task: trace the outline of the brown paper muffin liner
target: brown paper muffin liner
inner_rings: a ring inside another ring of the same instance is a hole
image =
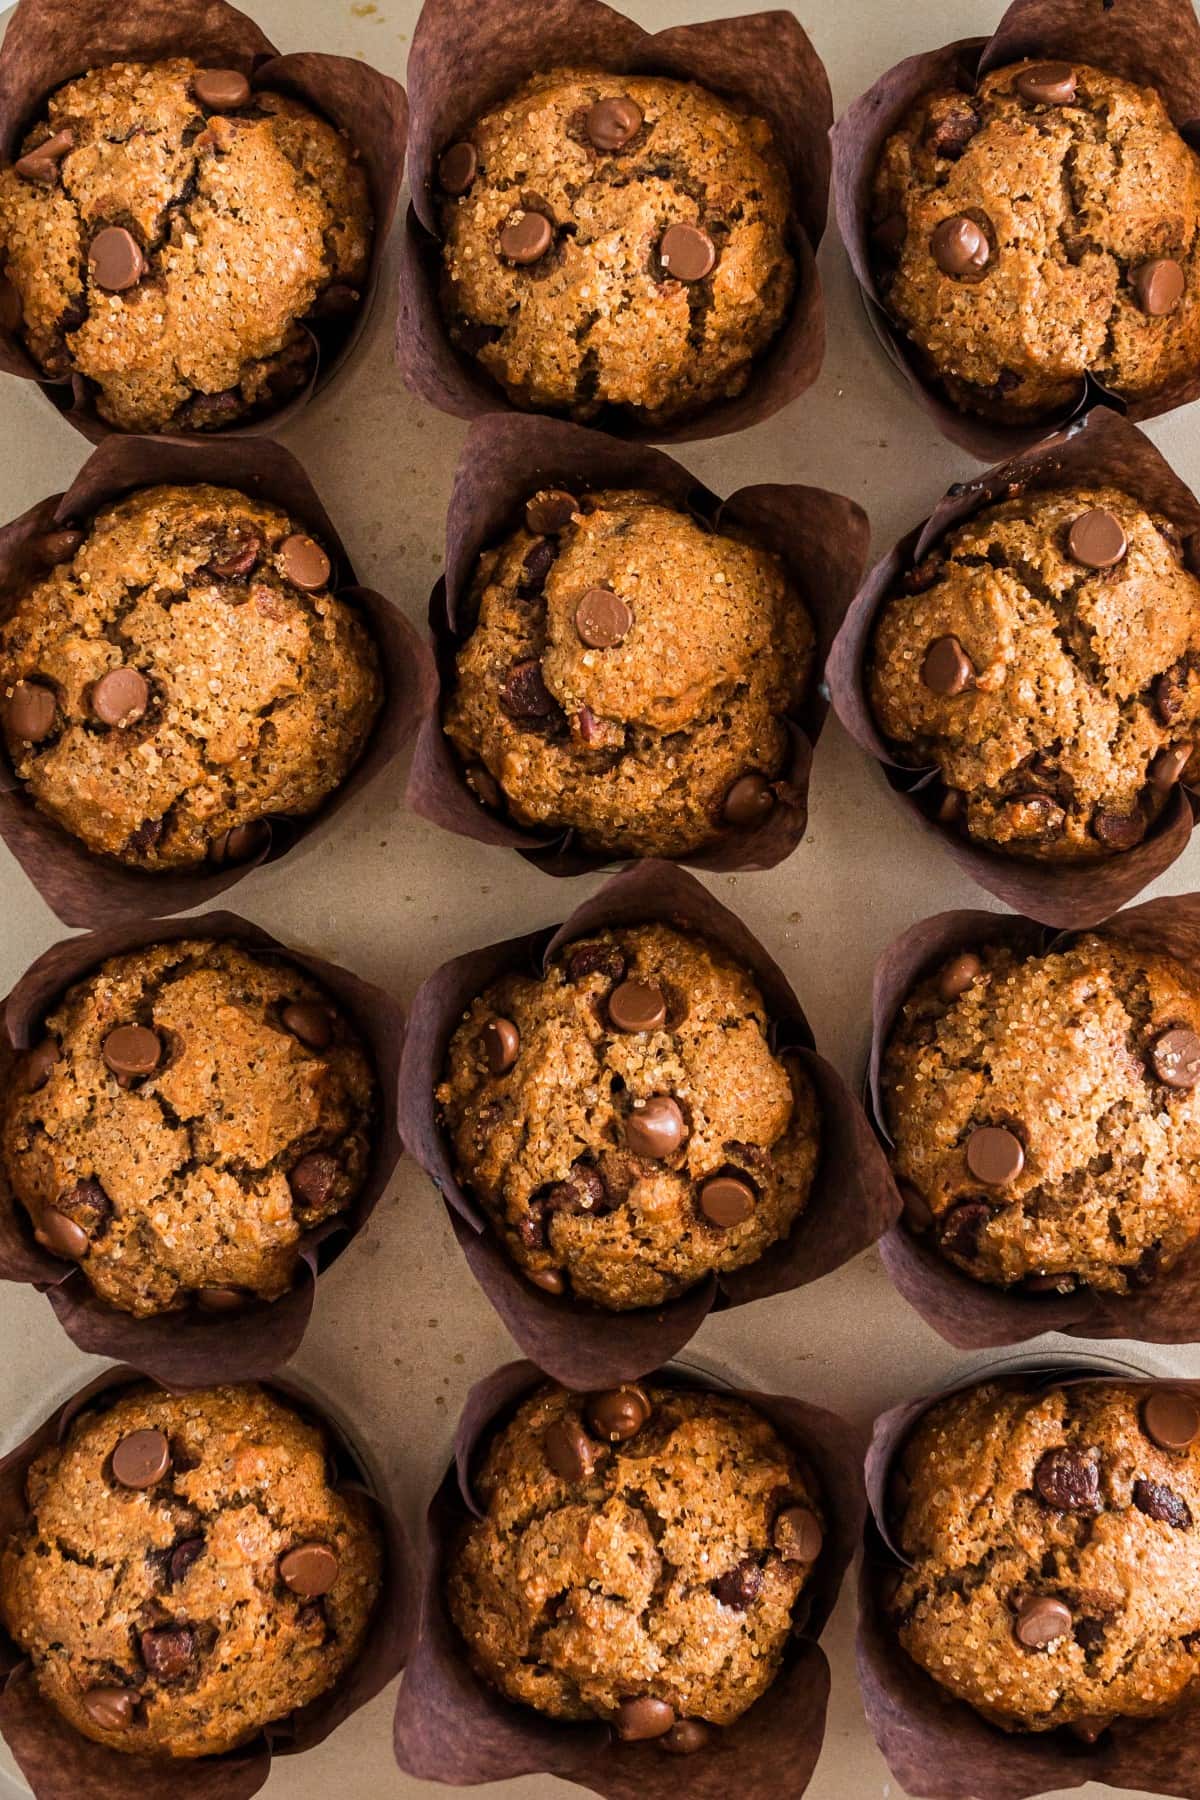
[[[944,790],[934,770],[901,765],[875,723],[868,696],[867,673],[877,616],[905,573],[922,561],[945,534],[988,506],[1020,493],[1069,485],[1112,484],[1175,522],[1183,538],[1185,566],[1200,576],[1200,503],[1145,435],[1119,415],[1101,408],[1064,432],[1014,456],[971,481],[954,485],[924,523],[909,533],[871,570],[847,611],[825,669],[833,709],[853,739],[880,764],[889,785],[913,818],[938,839],[960,869],[1006,904],[1047,924],[1077,929],[1107,918],[1163,873],[1187,847],[1200,799],[1180,783],[1142,843],[1092,863],[1040,863],[991,850],[936,820],[935,810]]]
[[[864,1512],[860,1433],[842,1418],[792,1398],[749,1390],[723,1389],[762,1413],[811,1468],[824,1498],[830,1533],[805,1597],[810,1603],[773,1685],[735,1724],[715,1734],[713,1746],[680,1762],[651,1743],[617,1744],[606,1724],[563,1724],[504,1698],[473,1671],[444,1601],[444,1560],[469,1515],[481,1516],[470,1478],[488,1440],[544,1377],[533,1363],[508,1363],[472,1388],[456,1430],[453,1461],[429,1507],[421,1626],[396,1706],[395,1755],[405,1773],[453,1785],[470,1785],[532,1773],[550,1773],[614,1800],[671,1800],[683,1790],[691,1800],[726,1800],[731,1781],[750,1794],[800,1796],[807,1785],[820,1752],[829,1682],[828,1663],[817,1641],[834,1606]],[[701,1388],[711,1385],[675,1367],[659,1372],[674,1383]]]
[[[28,1284],[44,1291],[65,1332],[82,1351],[128,1361],[160,1381],[179,1389],[263,1377],[294,1356],[306,1331],[320,1278],[367,1222],[384,1192],[402,1152],[395,1099],[404,1037],[403,1010],[386,993],[339,966],[285,945],[261,928],[231,913],[214,912],[177,920],[135,920],[64,940],[41,955],[17,982],[0,1009],[0,1081],[6,1085],[16,1056],[40,1041],[43,1017],[69,986],[111,956],[152,944],[196,937],[235,942],[253,954],[292,962],[326,989],[357,1028],[374,1064],[378,1091],[371,1155],[364,1184],[348,1211],[303,1234],[295,1285],[277,1301],[252,1300],[232,1315],[193,1308],[138,1319],[105,1303],[78,1267],[36,1244],[28,1215],[13,1194],[0,1158],[0,1279]]]
[[[811,386],[820,370],[825,344],[824,306],[814,257],[826,223],[830,167],[831,92],[824,67],[799,21],[785,10],[673,27],[651,35],[600,0],[563,0],[532,8],[526,0],[491,0],[483,7],[466,0],[425,0],[408,63],[411,110],[411,205],[402,242],[396,348],[401,375],[410,389],[439,409],[461,417],[518,410],[478,364],[458,352],[450,342],[439,303],[440,252],[435,195],[436,164],[440,153],[492,105],[538,71],[588,66],[695,81],[769,121],[792,186],[797,292],[780,332],[754,364],[744,391],[674,425],[640,425],[615,410],[595,420],[598,426],[641,441],[680,442],[742,430],[776,412]]]
[[[239,1751],[197,1759],[164,1759],[124,1754],[95,1743],[75,1731],[37,1692],[29,1662],[0,1629],[0,1730],[37,1800],[209,1800],[248,1800],[266,1783],[274,1757],[298,1754],[321,1742],[347,1718],[377,1694],[403,1667],[415,1635],[419,1600],[412,1547],[387,1494],[372,1480],[345,1434],[301,1386],[282,1379],[267,1386],[322,1425],[329,1436],[340,1487],[355,1487],[371,1498],[385,1544],[385,1580],[361,1655],[334,1690],[265,1729],[259,1738]],[[26,1516],[25,1482],[31,1464],[44,1449],[64,1439],[72,1421],[83,1411],[109,1402],[120,1389],[145,1378],[135,1369],[120,1367],[106,1370],[52,1414],[42,1426],[0,1462],[0,1543],[19,1527]]]
[[[446,569],[430,597],[429,620],[442,694],[450,694],[456,681],[456,652],[473,628],[468,595],[479,554],[515,527],[527,499],[541,487],[562,486],[573,492],[608,487],[635,487],[655,492],[669,505],[692,513],[715,529],[742,528],[779,557],[809,610],[816,636],[814,679],[798,711],[787,720],[791,756],[773,786],[777,804],[761,825],[725,831],[718,843],[678,859],[694,867],[718,871],[774,867],[799,845],[806,829],[812,755],[828,709],[817,678],[865,564],[870,529],[866,515],[852,500],[817,488],[767,483],[743,488],[722,502],[670,456],[568,423],[501,413],[472,425],[456,471],[447,522]],[[548,875],[589,873],[628,859],[588,850],[571,830],[527,828],[483,807],[466,782],[463,766],[442,729],[440,697],[422,713],[406,798],[414,811],[449,830],[488,843],[514,848]]]
[[[280,859],[298,841],[325,834],[338,811],[398,754],[431,702],[436,679],[428,650],[394,603],[358,584],[348,554],[302,466],[284,447],[264,440],[213,443],[115,435],[93,452],[67,491],[42,501],[0,531],[0,611],[5,611],[17,589],[46,572],[39,546],[44,535],[66,525],[85,526],[97,512],[133,489],[164,484],[212,483],[238,489],[255,499],[279,505],[323,543],[334,565],[329,589],[358,612],[369,628],[378,651],[384,687],[382,708],[361,756],[345,780],[312,816],[271,820],[269,840],[255,858],[230,867],[156,873],[132,868],[93,852],[37,808],[0,743],[0,835],[48,905],[66,925],[85,928],[181,911],[214,899],[260,864]]]
[[[805,1015],[785,975],[741,921],[687,873],[667,863],[645,862],[615,877],[559,925],[468,953],[444,965],[421,986],[411,1007],[400,1081],[400,1132],[406,1148],[434,1180],[476,1279],[523,1351],[559,1381],[583,1388],[636,1379],[670,1358],[694,1334],[708,1313],[804,1286],[835,1269],[875,1241],[897,1217],[900,1199],[861,1108],[830,1064],[817,1054]],[[443,1069],[450,1039],[470,1001],[502,973],[516,970],[539,976],[566,945],[601,928],[658,921],[704,937],[722,947],[755,977],[772,1023],[772,1047],[799,1061],[816,1088],[821,1124],[821,1152],[807,1205],[789,1234],[744,1268],[711,1277],[662,1307],[611,1313],[568,1294],[553,1297],[534,1286],[507,1255],[482,1207],[456,1178],[450,1145],[438,1119],[434,1089]]]
[[[912,1231],[901,1214],[881,1241],[881,1257],[894,1285],[927,1322],[955,1347],[970,1349],[1016,1343],[1052,1330],[1087,1339],[1130,1339],[1162,1343],[1194,1343],[1200,1308],[1200,1238],[1146,1288],[1121,1295],[1082,1288],[1071,1294],[1031,1294],[1002,1289],[971,1279],[939,1254],[929,1239]],[[881,1142],[889,1146],[881,1088],[882,1059],[905,998],[922,976],[961,950],[999,943],[1036,955],[1062,946],[1064,940],[1030,918],[960,909],[935,915],[908,929],[882,952],[874,972],[872,1038],[866,1096],[868,1111]],[[1149,901],[1096,924],[1098,931],[1144,951],[1168,954],[1193,967],[1200,956],[1200,895],[1173,895]]]
[[[283,92],[303,102],[345,132],[361,156],[375,218],[371,257],[361,305],[350,322],[305,324],[318,352],[306,389],[270,414],[217,434],[225,439],[276,430],[305,405],[316,389],[324,386],[358,341],[370,312],[402,182],[407,128],[407,100],[401,85],[357,60],[321,53],[280,54],[251,18],[224,0],[124,0],[119,8],[104,0],[21,0],[6,26],[0,53],[0,160],[8,161],[51,90],[95,67],[119,62],[189,56],[204,65],[240,69],[257,89]],[[83,377],[51,383],[29,355],[17,334],[0,329],[0,372],[36,381],[64,417],[93,443],[120,433],[100,417]]]
[[[869,319],[883,347],[918,402],[946,437],[984,462],[1020,452],[1099,402],[1135,419],[1152,419],[1200,396],[1200,367],[1188,378],[1151,397],[1125,403],[1089,374],[1081,381],[1076,402],[1031,424],[1007,425],[960,412],[919,364],[919,355],[902,328],[887,313],[873,278],[870,238],[872,181],[884,142],[919,96],[938,88],[959,88],[968,94],[988,71],[1029,57],[1089,63],[1157,91],[1179,131],[1194,146],[1200,143],[1200,25],[1190,0],[1012,0],[992,38],[968,38],[905,59],[881,77],[846,110],[833,129],[833,179],[837,220]]]
[[[945,1396],[996,1378],[1025,1387],[1091,1379],[1115,1379],[1131,1386],[1200,1392],[1198,1381],[1139,1379],[1102,1360],[1091,1373],[1078,1356],[1059,1367],[1049,1355],[1041,1367],[1010,1374],[985,1369],[943,1390],[887,1411],[876,1420],[866,1463],[868,1516],[859,1585],[857,1672],[867,1718],[878,1746],[904,1793],[925,1800],[1025,1800],[1029,1796],[1074,1789],[1091,1782],[1189,1800],[1200,1800],[1200,1688],[1163,1718],[1144,1721],[1118,1719],[1092,1747],[1075,1740],[1066,1732],[1007,1734],[945,1691],[902,1649],[879,1602],[882,1583],[901,1558],[888,1538],[886,1505],[888,1474],[894,1458],[922,1415]]]

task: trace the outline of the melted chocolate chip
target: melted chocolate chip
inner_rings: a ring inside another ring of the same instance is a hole
[[[1132,1495],[1134,1506],[1141,1512],[1155,1521],[1166,1523],[1174,1529],[1190,1530],[1193,1522],[1190,1508],[1184,1499],[1167,1485],[1146,1479],[1138,1479],[1133,1484]]]
[[[757,1562],[747,1558],[718,1578],[711,1585],[712,1593],[719,1603],[738,1611],[746,1611],[762,1590],[763,1582],[762,1570]]]
[[[1058,1446],[1043,1454],[1034,1470],[1034,1487],[1045,1505],[1060,1511],[1093,1512],[1101,1509],[1098,1463],[1083,1452],[1064,1446]]]

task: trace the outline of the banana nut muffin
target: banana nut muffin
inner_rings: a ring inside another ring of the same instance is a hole
[[[10,598],[0,624],[0,726],[16,773],[41,810],[93,851],[150,871],[247,860],[266,846],[272,817],[308,815],[342,783],[363,749],[382,700],[376,645],[356,611],[327,591],[332,566],[324,550],[278,507],[223,487],[199,486],[145,488],[100,511],[83,530],[55,530],[34,546],[48,570]]]
[[[778,557],[735,533],[712,531],[649,492],[599,491],[578,499],[561,490],[541,490],[527,504],[525,525],[481,557],[469,600],[474,629],[457,656],[457,680],[443,722],[478,797],[525,826],[571,829],[587,848],[615,856],[686,855],[768,817],[790,746],[786,716],[798,707],[810,684],[816,642],[811,620]]]
[[[98,1296],[120,1310],[142,1317],[197,1302],[224,1309],[252,1296],[274,1300],[293,1284],[301,1234],[349,1208],[362,1185],[369,1159],[375,1099],[374,1071],[354,1029],[321,986],[289,961],[250,954],[231,942],[195,938],[160,944],[113,957],[73,985],[47,1014],[44,1039],[18,1060],[0,1119],[0,1155],[8,1182],[46,1249],[77,1262]]]
[[[300,320],[354,311],[366,276],[372,228],[368,190],[355,150],[338,131],[290,96],[252,90],[243,74],[179,59],[96,68],[53,92],[14,164],[0,172],[0,241],[6,313],[46,378],[84,383],[101,417],[122,431],[173,432],[220,428],[275,409],[305,385],[312,371],[316,344]]]
[[[796,273],[789,248],[791,203],[787,174],[767,123],[691,83],[593,70],[559,69],[537,77],[476,121],[466,138],[446,148],[438,168],[443,256],[442,299],[453,341],[499,383],[517,405],[588,420],[608,407],[651,424],[677,420],[744,389],[752,361],[774,337],[791,303]]]
[[[868,675],[870,703],[879,728],[907,764],[936,766],[944,784],[938,816],[990,850],[1045,861],[1097,859],[1137,845],[1166,805],[1178,780],[1196,774],[1195,741],[1200,734],[1200,582],[1185,564],[1176,527],[1114,487],[1078,487],[1023,495],[991,507],[953,529],[886,602],[875,625]]]
[[[752,977],[715,945],[660,924],[607,929],[566,946],[542,979],[516,972],[501,976],[472,1002],[450,1043],[437,1099],[459,1177],[491,1217],[510,1255],[538,1286],[618,1311],[656,1305],[685,1291],[712,1272],[744,1267],[790,1231],[806,1204],[818,1161],[819,1127],[815,1091],[795,1059],[780,1060],[771,1050],[765,1005]]]
[[[494,1438],[473,1484],[485,1514],[467,1525],[450,1557],[448,1603],[476,1670],[507,1697],[563,1721],[605,1719],[625,1741],[657,1739],[665,1750],[687,1754],[713,1742],[709,1728],[730,1725],[765,1692],[779,1672],[796,1605],[822,1547],[824,1517],[811,1477],[768,1421],[742,1401],[656,1379],[585,1397],[549,1385],[538,1390]]]
[[[360,1491],[332,1486],[325,1434],[275,1396],[250,1385],[172,1394],[142,1383],[75,1418],[64,1441],[40,1453],[25,1479],[28,1516],[0,1552],[0,1618],[29,1659],[39,1693],[80,1733],[115,1750],[154,1757],[193,1758],[226,1752],[334,1687],[361,1651],[381,1584],[384,1549],[371,1505]]]
[[[1005,943],[964,950],[918,982],[899,1015],[883,1064],[884,1114],[910,1226],[932,1234],[941,1253],[973,1278],[992,1284],[1067,1292],[1078,1284],[1119,1292],[1151,1283],[1200,1233],[1200,976],[1182,961],[1101,935],[1085,934],[1045,955],[1024,955]]]
[[[988,1383],[946,1399],[923,1416],[901,1453],[893,1478],[893,1539],[912,1565],[900,1573],[887,1606],[904,1650],[940,1685],[1007,1731],[1041,1732],[1064,1726],[1090,1744],[1118,1717],[1152,1718],[1176,1706],[1200,1672],[1200,1410],[1188,1392],[1110,1381],[1092,1381],[1028,1391],[1009,1384]]]
[[[1001,421],[1021,423],[1073,404],[1087,372],[1126,401],[1149,399],[1196,373],[1200,358],[1200,159],[1176,129],[1157,93],[1083,64],[1022,62],[987,73],[974,92],[942,91],[922,96],[885,144],[873,179],[872,210],[877,281],[884,303],[912,341],[927,371],[958,408]]]

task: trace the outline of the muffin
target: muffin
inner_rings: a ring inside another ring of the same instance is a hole
[[[366,277],[373,228],[366,182],[356,151],[338,131],[291,96],[255,91],[238,70],[201,68],[187,58],[95,68],[52,93],[13,165],[0,173],[0,242],[7,318],[47,380],[80,382],[103,419],[121,431],[186,432],[224,427],[273,411],[307,385],[317,350],[306,320],[354,312]]]
[[[739,1400],[658,1379],[584,1397],[547,1384],[532,1395],[494,1438],[472,1486],[484,1513],[467,1524],[449,1557],[448,1604],[476,1671],[507,1697],[560,1721],[606,1720],[621,1740],[658,1739],[667,1751],[688,1753],[712,1742],[710,1728],[730,1725],[768,1689],[780,1669],[798,1601],[822,1547],[823,1515],[811,1478],[769,1422]]]
[[[75,1262],[103,1302],[141,1318],[192,1303],[224,1309],[251,1298],[276,1299],[293,1285],[303,1233],[349,1209],[366,1179],[376,1104],[375,1074],[354,1028],[319,984],[280,956],[254,956],[231,942],[194,938],[159,944],[114,956],[72,986],[47,1014],[44,1039],[18,1059],[0,1115],[0,1152],[5,1176],[44,1247]]]
[[[958,409],[1002,422],[1028,422],[1076,403],[1086,373],[1128,402],[1148,400],[1196,373],[1200,354],[1200,159],[1179,134],[1157,93],[1086,65],[1024,61],[987,73],[973,93],[952,89],[923,95],[884,144],[871,189],[876,285],[886,307],[914,346],[921,365]]]
[[[325,1434],[276,1397],[254,1386],[222,1387],[173,1395],[146,1382],[122,1390],[114,1404],[88,1409],[31,1466],[24,1486],[28,1515],[0,1552],[0,1619],[29,1660],[38,1692],[76,1731],[114,1750],[161,1759],[221,1755],[331,1690],[361,1651],[381,1585],[384,1546],[369,1502],[361,1491],[332,1486]]]
[[[1146,1285],[1175,1261],[1200,1232],[1200,976],[1189,964],[1091,932],[1039,956],[1001,942],[963,951],[920,980],[903,1005],[882,1062],[883,1109],[909,1225],[926,1234],[950,1262],[980,1282],[1041,1292],[1086,1286],[1118,1293]]]
[[[14,770],[38,808],[88,848],[133,868],[160,872],[248,860],[270,843],[270,819],[311,815],[343,781],[361,754],[381,704],[382,686],[376,647],[358,614],[328,591],[332,566],[324,550],[278,507],[221,487],[198,486],[145,488],[100,511],[83,530],[58,530],[39,541],[48,570],[9,597],[0,626],[0,725]]]
[[[478,798],[523,826],[570,831],[592,852],[622,856],[683,856],[764,820],[775,805],[773,786],[789,758],[788,714],[798,707],[810,684],[816,644],[812,621],[777,557],[738,533],[712,531],[649,492],[598,491],[578,499],[560,490],[543,490],[530,497],[523,526],[481,557],[467,604],[473,627],[457,656],[457,682],[445,709],[444,726]]]
[[[1045,862],[1086,861],[1129,849],[1140,842],[1168,803],[1176,783],[1200,773],[1194,743],[1200,732],[1200,582],[1185,564],[1177,528],[1115,487],[1074,487],[1059,491],[1029,492],[988,508],[952,530],[886,601],[875,624],[867,675],[870,709],[898,759],[913,766],[935,766],[941,778],[939,818],[991,851]]]
[[[485,1208],[510,1256],[537,1286],[615,1311],[659,1305],[711,1275],[746,1266],[789,1232],[805,1207],[817,1165],[820,1136],[816,1097],[804,1069],[773,1054],[765,1005],[752,977],[715,944],[655,923],[602,930],[563,949],[541,979],[515,971],[501,976],[473,1001],[450,1042],[436,1100],[460,1182]]]
[[[768,124],[692,83],[588,69],[561,69],[536,77],[474,122],[465,138],[446,147],[437,170],[443,250],[442,303],[452,338],[519,406],[588,421],[607,408],[648,426],[676,421],[743,391],[754,359],[776,335],[795,289],[788,176]]]
[[[887,1608],[904,1650],[944,1689],[1008,1731],[1043,1732],[1064,1726],[1090,1744],[1117,1718],[1153,1718],[1177,1705],[1200,1673],[1200,1561],[1193,1546],[1200,1514],[1200,1410],[1189,1393],[1109,1380],[1075,1383],[1033,1391],[992,1382],[949,1397],[923,1416],[903,1450],[893,1481],[893,1539],[911,1565],[899,1572]]]

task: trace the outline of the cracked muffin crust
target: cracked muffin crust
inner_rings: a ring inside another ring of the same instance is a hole
[[[453,341],[502,386],[515,405],[589,420],[608,407],[650,424],[676,421],[743,390],[753,360],[774,337],[790,305],[795,284],[788,177],[767,124],[692,83],[562,68],[537,77],[474,123],[467,139],[446,148],[438,168],[443,255],[442,300]]]
[[[926,1413],[903,1448],[893,1479],[893,1538],[913,1566],[900,1572],[887,1607],[904,1649],[940,1685],[1006,1730],[1038,1732],[1064,1726],[1090,1744],[1117,1718],[1159,1716],[1180,1701],[1200,1672],[1200,1414],[1188,1392],[1107,1381],[1065,1385],[1033,1392],[991,1382],[950,1398]]]
[[[301,1235],[349,1208],[363,1184],[369,1159],[376,1087],[373,1069],[355,1030],[323,988],[279,955],[255,956],[230,942],[196,938],[160,944],[111,958],[70,988],[47,1014],[44,1039],[18,1061],[3,1111],[1,1145],[5,1175],[45,1248],[76,1262],[97,1294],[110,1305],[140,1317],[195,1303],[222,1311],[252,1297],[275,1300],[294,1283]]]
[[[78,1416],[63,1441],[40,1454],[25,1481],[28,1516],[0,1553],[0,1614],[9,1633],[31,1660],[38,1690],[77,1731],[120,1752],[186,1759],[221,1754],[332,1689],[359,1654],[380,1589],[384,1556],[380,1533],[365,1495],[333,1486],[325,1434],[273,1394],[248,1385],[172,1395],[147,1383],[124,1390],[113,1405]]]
[[[478,798],[523,825],[571,830],[588,849],[621,856],[684,856],[767,817],[790,749],[786,717],[799,706],[810,685],[815,649],[813,622],[777,556],[734,532],[715,532],[645,491],[596,491],[578,498],[560,490],[541,490],[527,504],[525,524],[480,559],[468,602],[473,628],[457,654],[457,683],[444,711],[444,726]]]
[[[1048,954],[1024,956],[1003,943],[963,951],[917,983],[900,1013],[882,1063],[884,1114],[909,1227],[931,1235],[942,1255],[976,1280],[1041,1292],[1087,1286],[1120,1293],[1152,1283],[1200,1233],[1200,981],[1184,962],[1093,933]]]
[[[1185,563],[1178,528],[1115,487],[1075,488],[1024,494],[987,509],[951,531],[885,602],[875,625],[868,670],[869,700],[878,726],[904,763],[937,767],[943,784],[939,817],[992,850],[1047,861],[1102,857],[1137,845],[1167,804],[1177,781],[1196,773],[1195,741],[1200,732],[1200,582]]]
[[[823,1513],[812,1479],[769,1422],[742,1401],[655,1380],[585,1397],[548,1384],[525,1401],[492,1441],[473,1484],[485,1516],[468,1524],[451,1554],[447,1585],[450,1610],[477,1671],[508,1697],[559,1720],[607,1719],[623,1740],[660,1739],[667,1750],[687,1753],[712,1741],[706,1726],[729,1726],[764,1693],[779,1672],[796,1605],[822,1547]]]
[[[618,1311],[661,1304],[715,1272],[744,1267],[789,1232],[805,1207],[817,1165],[820,1133],[815,1092],[800,1064],[773,1054],[764,1002],[751,976],[717,946],[659,924],[599,931],[564,948],[543,978],[505,974],[472,1002],[449,1045],[437,1099],[460,1179],[488,1212],[509,1254],[538,1286]]]
[[[881,298],[955,406],[1003,422],[1024,422],[1072,405],[1087,372],[1124,400],[1148,399],[1195,373],[1200,359],[1200,159],[1179,134],[1157,93],[1083,64],[1021,62],[987,74],[973,93],[951,90],[924,95],[885,144],[874,177],[872,199],[874,261]]]
[[[229,489],[201,485],[143,489],[100,511],[83,530],[53,531],[37,545],[48,571],[10,599],[0,625],[0,725],[16,773],[41,810],[93,851],[151,871],[250,860],[270,841],[270,819],[310,815],[342,783],[361,754],[381,704],[382,686],[375,644],[357,612],[327,591],[332,566],[324,550],[279,508]]]
[[[85,381],[101,417],[120,430],[182,432],[220,428],[275,410],[306,385],[312,370],[316,343],[300,321],[354,312],[365,280],[372,232],[368,191],[356,151],[337,130],[290,96],[255,91],[237,70],[203,70],[185,57],[150,64],[124,63],[93,70],[53,92],[14,165],[0,172],[0,252],[20,335],[46,378]]]

